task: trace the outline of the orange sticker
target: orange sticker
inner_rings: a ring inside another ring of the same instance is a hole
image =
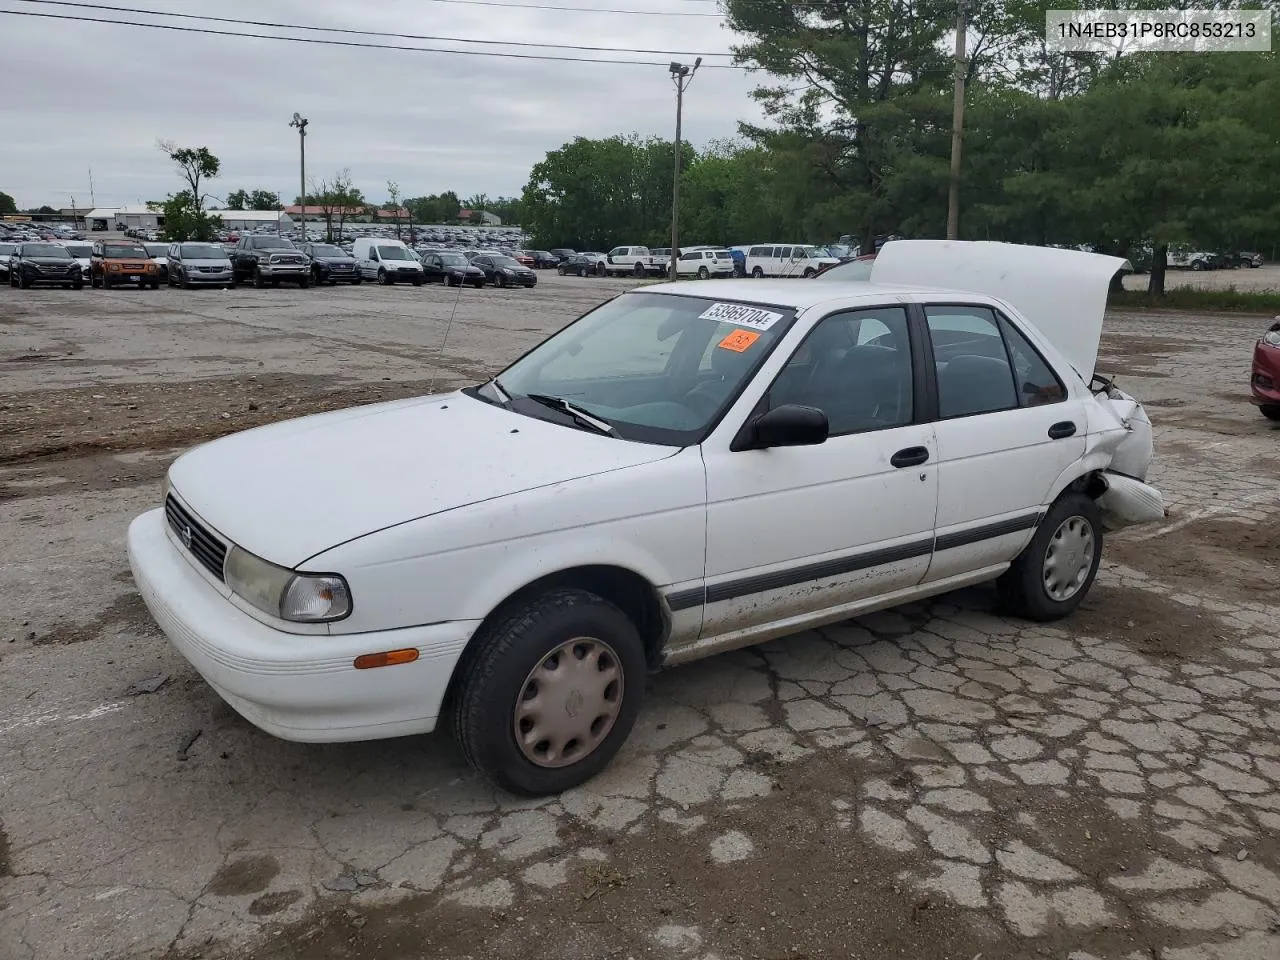
[[[718,347],[740,353],[750,348],[760,337],[760,332],[742,329],[730,333],[719,342]]]

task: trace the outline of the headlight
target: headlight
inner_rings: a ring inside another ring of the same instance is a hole
[[[107,270],[110,272],[120,272],[121,268],[121,265],[117,263],[107,263]]]
[[[1271,330],[1266,333],[1263,338],[1264,342],[1270,345],[1276,346],[1280,346],[1280,330]]]
[[[270,616],[294,622],[328,622],[342,619],[351,613],[350,592],[344,579],[336,575],[319,575],[300,573],[272,564],[237,547],[231,547],[224,564],[224,576],[227,584],[236,595]]]

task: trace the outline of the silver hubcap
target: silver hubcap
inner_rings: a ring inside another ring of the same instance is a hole
[[[617,718],[624,697],[624,674],[619,660],[609,644],[595,638],[579,637],[562,643],[544,657],[531,671],[522,686],[514,713],[514,734],[524,756],[537,766],[555,768],[568,766],[589,756],[609,734]]]
[[[1079,516],[1073,516],[1063,522],[1050,539],[1043,566],[1043,581],[1046,592],[1051,599],[1061,602],[1070,599],[1082,588],[1092,567],[1094,547],[1094,532],[1088,520]]]

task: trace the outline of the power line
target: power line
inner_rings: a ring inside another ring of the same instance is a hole
[[[71,0],[16,0],[16,2],[37,3],[46,6],[77,8],[103,12],[142,14],[159,17],[291,30],[337,34],[366,36],[408,40],[562,49],[597,52],[619,52],[682,56],[708,56],[725,57],[732,56],[732,52],[699,52],[589,46],[566,44],[487,40],[444,36],[405,34],[334,27],[317,26],[169,12],[148,9],[79,2]]]
[[[667,67],[669,62],[603,58],[592,58],[498,51],[465,50],[325,39],[308,37],[293,37],[162,24],[142,23],[76,15],[0,9],[0,14],[76,22],[104,24],[196,34],[281,41],[294,43],[344,47],[515,59],[621,65]],[[710,69],[745,69],[731,64],[705,64]]]

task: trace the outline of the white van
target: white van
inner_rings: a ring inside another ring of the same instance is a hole
[[[382,283],[411,282],[417,287],[423,284],[424,274],[421,262],[405,243],[399,240],[363,237],[355,241],[352,253],[357,262],[357,269],[363,279],[375,279]]]
[[[745,267],[747,275],[754,278],[769,277],[811,277],[823,267],[836,264],[840,261],[821,248],[808,245],[769,244],[752,246],[747,251]]]

